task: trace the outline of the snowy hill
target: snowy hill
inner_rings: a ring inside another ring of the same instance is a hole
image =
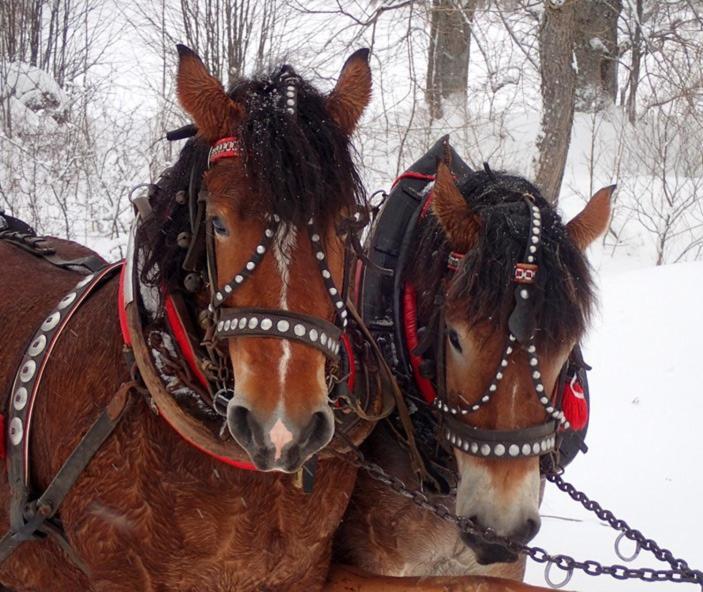
[[[601,306],[583,354],[593,368],[589,375],[593,410],[588,438],[589,452],[576,459],[567,471],[565,478],[630,524],[700,570],[703,565],[703,546],[699,540],[703,518],[700,426],[701,422],[701,348],[700,333],[703,328],[703,262],[625,271],[601,271],[599,281]],[[623,563],[611,549],[617,534],[549,484],[542,508],[543,526],[534,543],[553,553],[564,553],[608,563]],[[618,582],[604,575],[597,578],[576,574],[566,589],[594,591],[693,590],[697,587],[684,584],[647,584],[640,582]],[[543,583],[543,567],[528,562],[528,582]],[[632,565],[667,568],[645,551]],[[622,550],[627,556],[635,547],[625,540]],[[558,581],[562,574],[555,568],[553,577]]]

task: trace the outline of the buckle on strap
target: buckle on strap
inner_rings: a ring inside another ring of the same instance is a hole
[[[272,337],[297,341],[317,349],[330,359],[334,361],[339,360],[341,332],[339,327],[323,319],[305,314],[286,311],[255,308],[222,308],[220,312],[215,334],[217,338],[236,337]]]

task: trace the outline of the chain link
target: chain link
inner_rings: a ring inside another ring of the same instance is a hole
[[[606,509],[564,480],[560,475],[552,473],[546,475],[547,479],[588,510],[633,541],[642,549],[651,552],[657,559],[670,565],[672,569],[658,570],[650,568],[630,568],[620,564],[604,565],[594,560],[580,561],[568,555],[562,554],[552,555],[540,547],[527,545],[497,534],[494,530],[482,527],[465,517],[458,516],[443,504],[434,502],[421,490],[409,488],[400,478],[389,474],[380,466],[366,460],[363,454],[357,447],[350,445],[354,457],[350,458],[348,454],[335,453],[342,459],[366,471],[375,480],[382,483],[401,496],[410,500],[419,507],[454,525],[462,531],[480,537],[489,543],[503,546],[517,554],[524,554],[537,563],[546,564],[548,569],[555,566],[564,571],[566,575],[564,580],[559,586],[566,584],[574,571],[581,571],[590,576],[607,575],[619,580],[637,579],[646,582],[669,582],[698,584],[703,591],[703,572],[690,568],[686,561],[675,557],[672,552],[659,546],[654,540],[647,538],[639,531],[630,527],[625,521],[616,517],[611,510]]]

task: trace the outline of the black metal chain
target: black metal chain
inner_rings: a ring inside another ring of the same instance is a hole
[[[483,527],[465,517],[458,516],[443,504],[434,502],[423,491],[409,488],[400,478],[389,474],[377,464],[367,461],[360,450],[349,443],[354,457],[350,458],[348,454],[337,453],[339,457],[359,468],[364,469],[375,480],[382,483],[401,496],[411,500],[417,506],[454,525],[462,531],[478,536],[490,543],[503,546],[517,554],[524,554],[539,564],[546,564],[545,576],[553,587],[561,587],[569,581],[574,571],[578,570],[592,576],[607,575],[619,580],[635,579],[647,582],[669,582],[698,584],[703,591],[703,572],[690,568],[685,560],[677,558],[669,550],[661,548],[656,542],[645,537],[640,531],[633,529],[623,520],[619,519],[609,510],[603,508],[556,474],[547,474],[547,479],[615,529],[624,533],[625,537],[637,543],[640,548],[652,552],[659,560],[669,563],[672,569],[664,570],[657,570],[650,568],[630,568],[620,564],[604,565],[594,560],[580,561],[568,555],[562,554],[551,555],[541,547],[527,545],[497,534],[493,529]],[[555,585],[549,577],[549,571],[554,565],[565,572],[564,580]]]

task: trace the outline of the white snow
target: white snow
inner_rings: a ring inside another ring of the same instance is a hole
[[[587,341],[584,356],[594,369],[589,373],[592,413],[588,437],[589,453],[579,456],[567,470],[565,478],[630,524],[700,570],[703,566],[703,547],[699,539],[703,522],[701,446],[701,330],[703,326],[703,263],[697,262],[622,272],[607,259],[600,274],[600,312]],[[610,563],[623,563],[612,550],[617,534],[548,483],[542,510],[543,526],[534,543],[553,553],[563,553]],[[694,585],[619,582],[604,576],[596,578],[576,573],[567,589],[595,591],[694,590]],[[543,566],[528,561],[528,582],[543,585]],[[668,568],[643,550],[638,560],[629,565]],[[635,547],[627,540],[622,547],[627,556]],[[561,580],[560,569],[553,569],[554,580]]]

